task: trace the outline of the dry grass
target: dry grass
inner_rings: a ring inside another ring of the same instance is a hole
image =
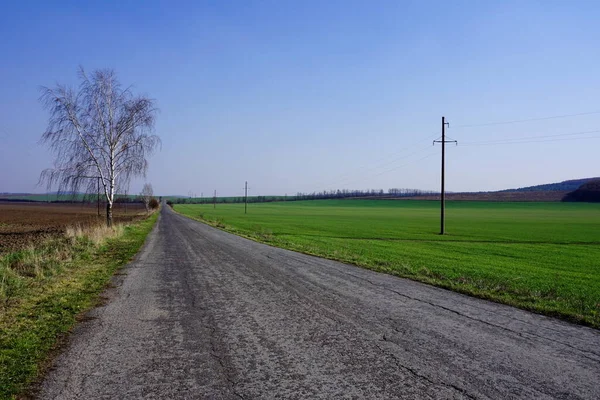
[[[78,224],[67,227],[62,237],[49,237],[37,244],[29,244],[24,249],[7,254],[0,257],[0,304],[6,308],[18,301],[20,292],[29,286],[38,284],[60,271],[64,264],[71,261],[76,253],[81,257],[92,253],[106,244],[107,240],[121,237],[125,230],[125,224],[116,224],[111,227],[99,223],[97,224]]]
[[[156,221],[158,215],[153,215],[146,219],[108,229],[100,225],[92,227],[71,226],[66,234],[52,237],[36,246],[31,246],[4,256],[0,256],[0,286],[4,292],[0,294],[0,399],[17,398],[34,398],[25,392],[29,384],[42,374],[50,353],[57,344],[57,339],[69,331],[79,315],[98,303],[98,296],[106,286],[114,272],[127,263],[137,252]]]
[[[65,237],[74,240],[87,240],[98,246],[103,244],[107,239],[122,236],[125,227],[121,224],[116,224],[111,227],[109,227],[104,224],[91,225],[75,224],[77,225],[70,226],[65,229]]]
[[[95,206],[88,204],[58,204],[36,203],[5,203],[0,200],[0,256],[12,252],[25,249],[29,245],[39,246],[50,237],[57,238],[63,237],[66,227],[80,225],[101,225],[106,223],[105,214],[98,216]],[[130,223],[146,218],[148,214],[141,204],[129,204],[126,211],[123,205],[115,206],[113,216],[115,224]]]

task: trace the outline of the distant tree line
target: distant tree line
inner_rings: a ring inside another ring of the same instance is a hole
[[[295,195],[291,196],[248,196],[248,203],[256,203],[280,201],[320,200],[329,199],[371,198],[386,199],[434,195],[439,192],[416,189],[398,188],[391,188],[386,191],[382,189],[352,190],[346,189],[327,190],[319,192],[305,193],[299,192]],[[220,203],[244,203],[244,196],[235,196],[233,197],[219,197],[215,198],[211,197],[198,198],[192,197],[188,198],[180,197],[169,198],[170,204],[212,204],[213,202]]]
[[[216,197],[218,198],[208,197],[201,198],[193,197],[188,198],[182,197],[176,197],[168,198],[168,204],[213,204],[214,202],[219,203],[244,203],[244,196],[238,196],[236,197]],[[248,203],[256,203],[292,200],[297,200],[292,196],[248,196]]]
[[[574,191],[567,194],[563,199],[563,201],[588,202],[600,202],[600,178],[595,180],[589,181],[580,186],[579,188]]]
[[[569,180],[561,182],[552,183],[519,188],[515,189],[509,189],[498,191],[501,192],[520,192],[543,191],[572,191],[577,190],[580,186],[589,182],[598,180],[600,178],[596,177],[597,178],[586,178]]]
[[[396,198],[411,197],[437,194],[437,192],[417,189],[397,188],[391,188],[386,191],[382,189],[353,190],[343,189],[309,193],[297,193],[294,200],[306,200],[329,199],[362,198]]]
[[[97,196],[94,194],[82,194],[70,195],[63,194],[59,195],[43,195],[29,196],[30,198],[14,196],[8,197],[2,197],[0,194],[0,201],[5,202],[9,202],[54,203],[78,204],[85,203],[95,204],[97,201]],[[141,197],[133,195],[115,195],[114,202],[116,204],[121,204],[144,203]],[[101,204],[105,205],[106,200],[101,197],[100,202]]]

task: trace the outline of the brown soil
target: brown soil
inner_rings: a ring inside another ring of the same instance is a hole
[[[68,226],[97,224],[105,223],[105,209],[101,208],[101,217],[97,216],[97,209],[95,205],[78,203],[74,204],[66,203],[36,203],[0,202],[0,254],[19,249],[47,238],[62,235]],[[128,204],[126,211],[123,204],[117,204],[113,210],[115,222],[128,222],[142,218],[145,214],[143,204]]]

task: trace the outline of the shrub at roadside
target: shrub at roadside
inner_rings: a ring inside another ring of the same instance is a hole
[[[159,202],[156,198],[152,198],[149,202],[149,208],[152,210],[158,209],[159,207]]]

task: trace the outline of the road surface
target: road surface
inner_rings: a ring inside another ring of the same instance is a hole
[[[395,398],[472,399],[543,398],[600,399],[600,332],[403,279],[259,244],[187,219],[164,206],[158,222],[138,257],[117,278],[106,305],[93,310],[74,332],[63,353],[56,360],[37,393],[43,399],[205,398],[210,399],[329,399],[346,398],[391,399]]]

